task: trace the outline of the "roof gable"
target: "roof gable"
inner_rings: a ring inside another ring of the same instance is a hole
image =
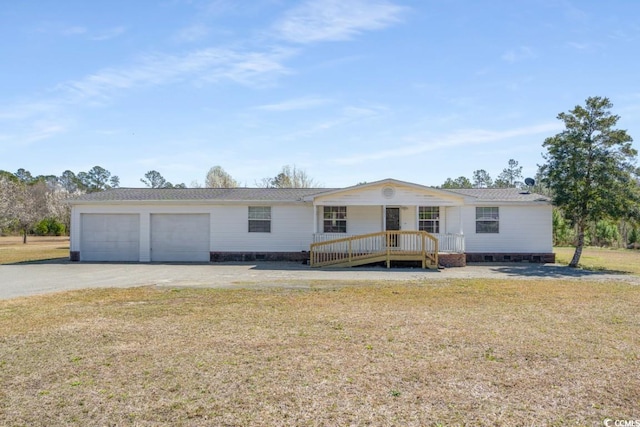
[[[318,204],[371,205],[427,205],[450,206],[463,204],[464,196],[421,185],[393,179],[387,179],[340,189],[332,190],[308,196],[306,199]]]

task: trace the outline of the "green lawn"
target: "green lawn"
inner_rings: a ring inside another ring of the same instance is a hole
[[[591,247],[586,247],[583,251],[579,265],[583,268],[593,270],[604,270],[630,273],[640,275],[640,250],[614,249]],[[557,247],[553,249],[556,254],[556,262],[563,264],[568,264],[571,260],[575,251],[574,247]]]
[[[29,236],[26,244],[22,244],[22,237],[14,236],[5,237],[0,237],[0,264],[9,264],[23,262],[38,261],[54,259],[69,259],[69,237],[43,237]]]

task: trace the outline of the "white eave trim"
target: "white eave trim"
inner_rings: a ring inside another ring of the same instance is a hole
[[[307,202],[302,200],[222,200],[211,199],[213,200],[102,200],[80,201],[67,201],[67,203],[73,206],[92,205],[92,206],[99,205],[280,205],[303,204],[307,204]]]

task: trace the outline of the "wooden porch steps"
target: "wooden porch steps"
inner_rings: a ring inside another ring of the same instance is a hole
[[[315,267],[350,267],[385,262],[388,269],[392,261],[416,261],[421,262],[423,268],[438,269],[438,239],[424,231],[385,231],[314,243],[310,246],[310,266]]]

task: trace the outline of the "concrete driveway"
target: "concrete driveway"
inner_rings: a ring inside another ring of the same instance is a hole
[[[535,279],[557,280],[577,279],[621,281],[640,284],[640,276],[601,273],[572,269],[552,264],[513,263],[509,264],[476,264],[461,268],[452,268],[438,271],[402,268],[388,270],[380,267],[361,267],[349,269],[314,269],[298,263],[282,263],[272,262],[250,263],[190,264],[137,264],[46,262],[10,265],[0,265],[0,299],[5,299],[46,293],[85,288],[147,286],[178,287],[247,288],[282,286],[300,288],[339,286],[345,284],[340,282],[400,281],[404,282],[421,281],[436,281],[465,278]]]

